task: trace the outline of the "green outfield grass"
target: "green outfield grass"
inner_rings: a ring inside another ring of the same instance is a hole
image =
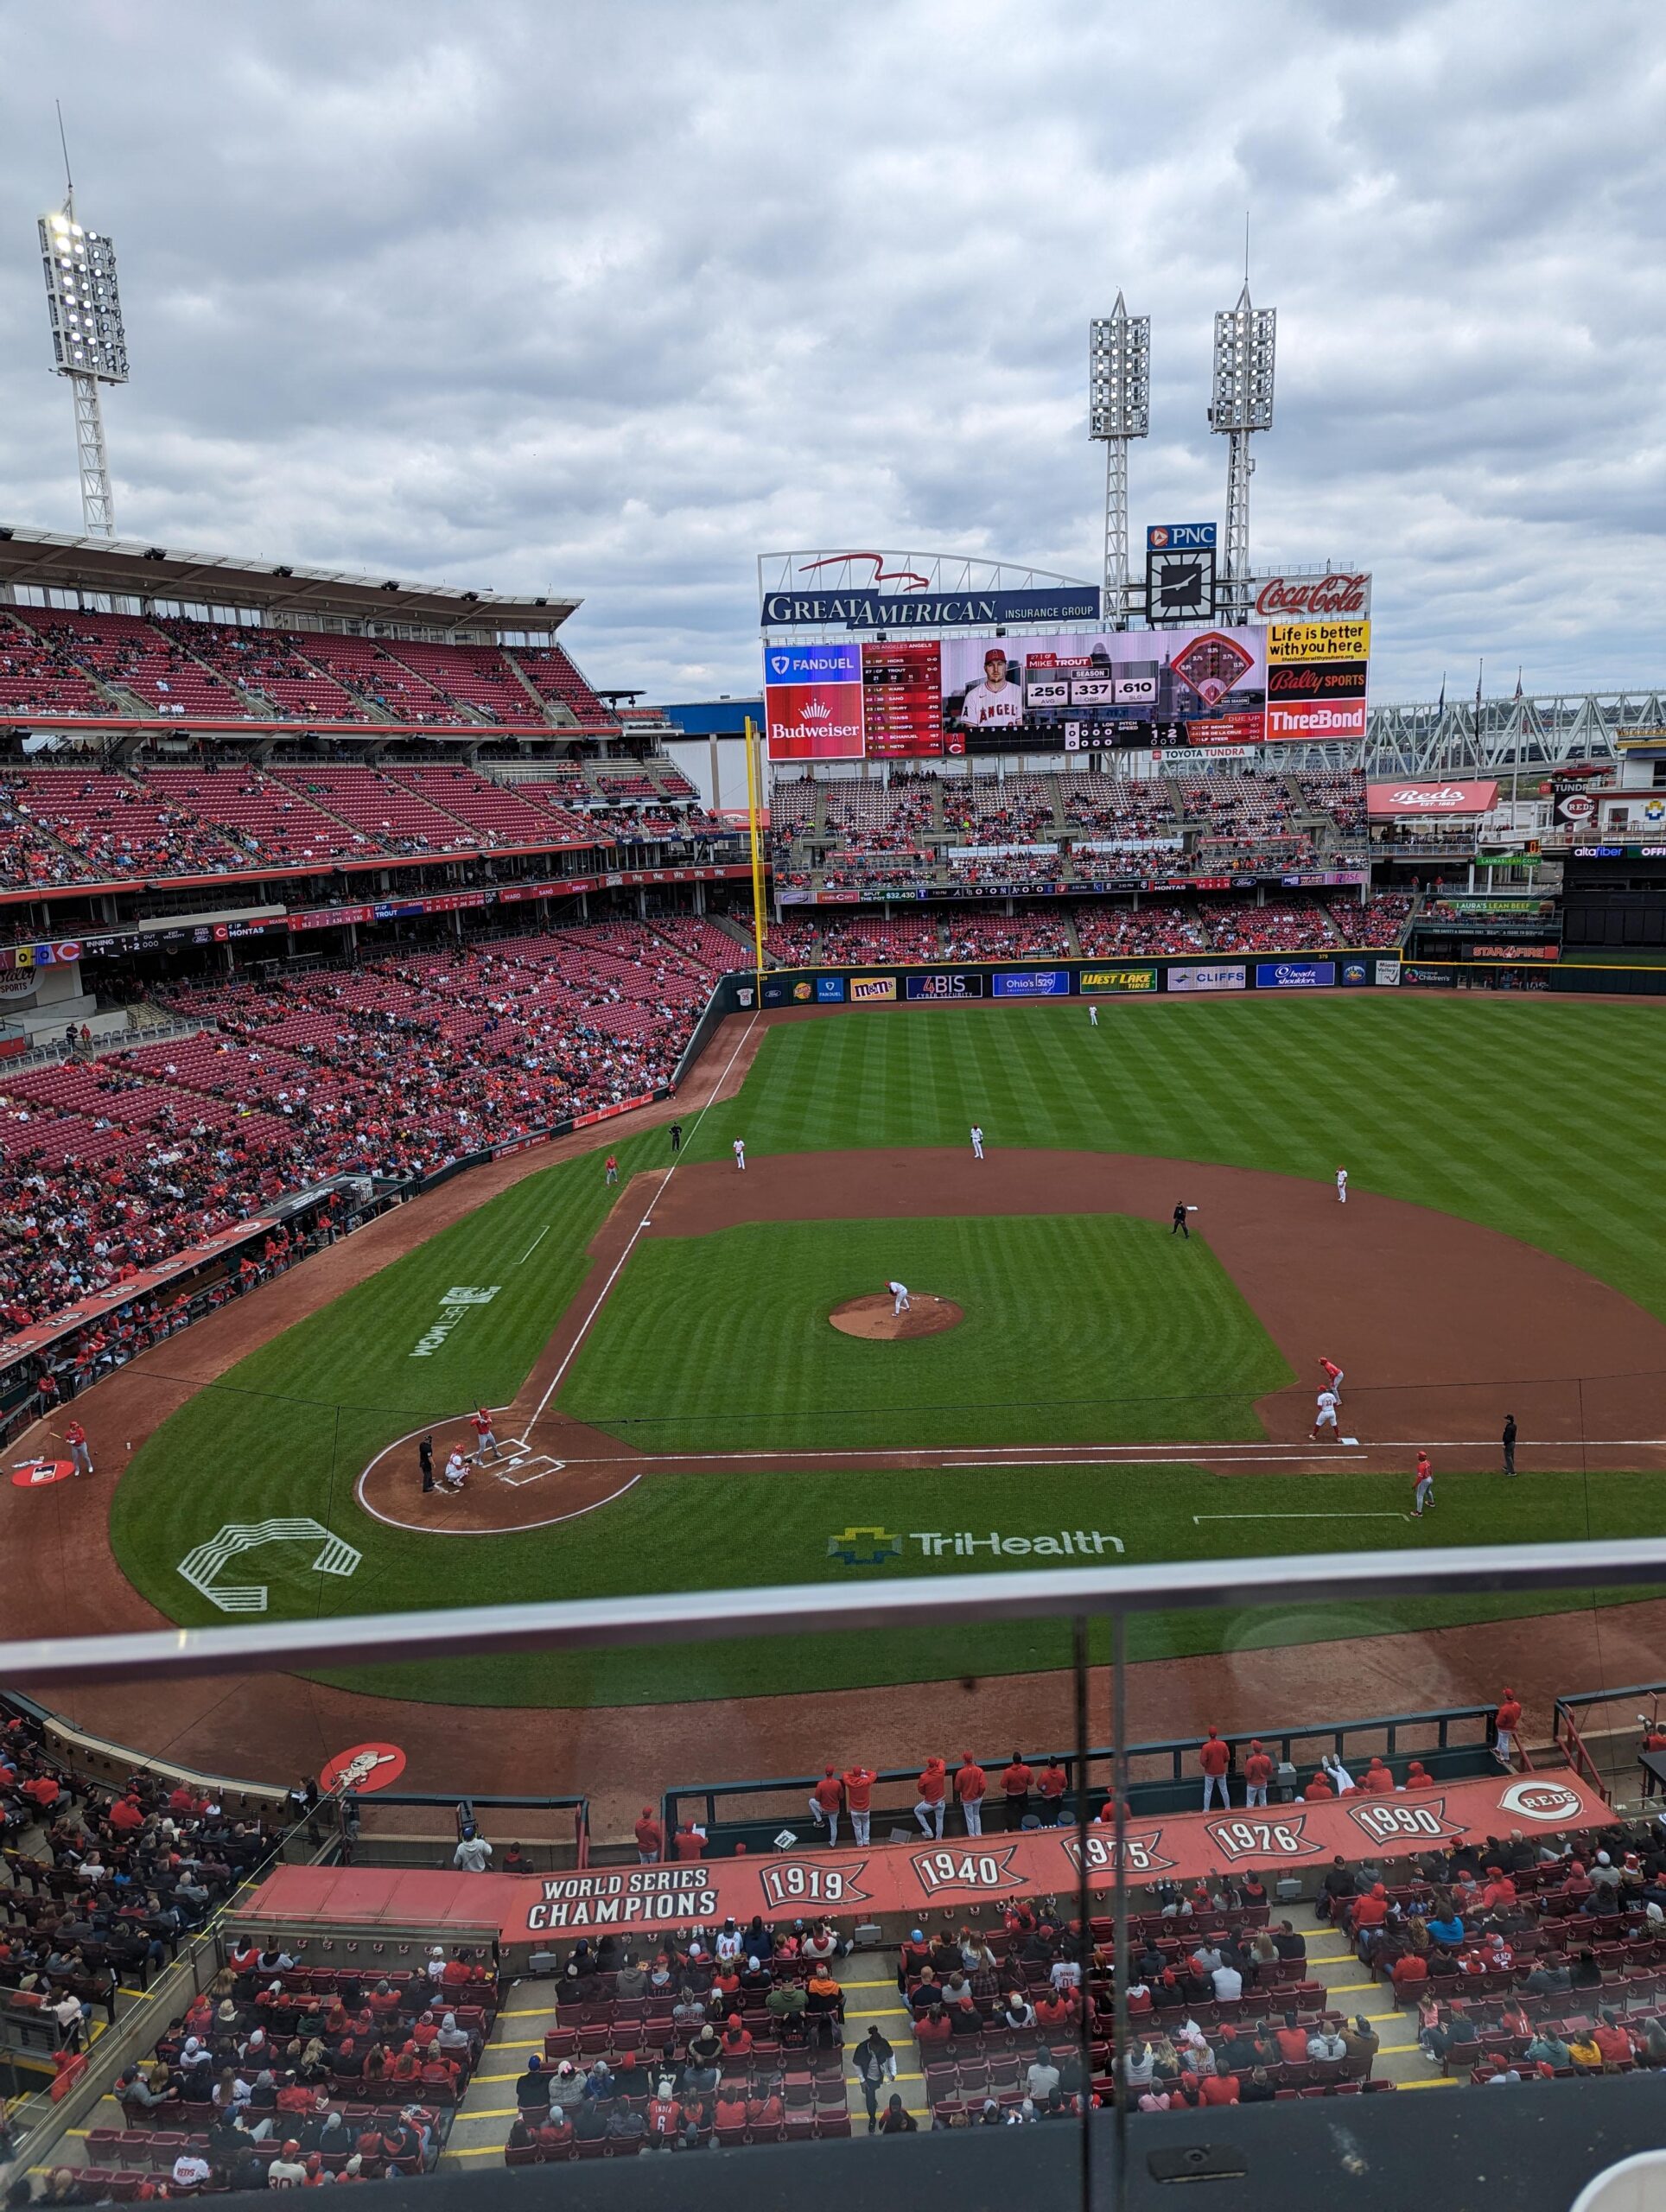
[[[606,1428],[646,1453],[777,1448],[844,1450],[950,1444],[1237,1440],[1264,1435],[1252,1401],[1294,1379],[1253,1313],[1199,1236],[1178,1248],[1163,1225],[1121,1217],[1046,1217],[751,1224],[700,1237],[644,1240],[601,1313],[557,1402],[563,1411]],[[892,1344],[857,1340],[831,1327],[830,1308],[881,1287],[893,1276],[960,1304],[966,1319],[944,1334]]]
[[[112,1497],[111,1541],[135,1586],[173,1619],[220,1619],[176,1574],[178,1561],[226,1519],[310,1513],[365,1549],[355,1577],[332,1582],[276,1547],[258,1555],[275,1615],[726,1586],[863,1573],[827,1560],[827,1540],[846,1528],[1098,1528],[1122,1536],[1130,1560],[1469,1541],[1498,1535],[1497,1478],[1448,1481],[1434,1522],[1202,1521],[1208,1496],[1249,1512],[1349,1497],[1348,1512],[1402,1510],[1405,1479],[1385,1477],[1220,1478],[1194,1469],[654,1479],[587,1519],[522,1535],[461,1541],[385,1529],[359,1511],[352,1486],[372,1453],[423,1422],[513,1395],[585,1271],[584,1247],[608,1208],[601,1154],[615,1148],[626,1173],[668,1156],[658,1129],[533,1176],[246,1360],[163,1424],[126,1470]],[[1450,1211],[1553,1250],[1666,1315],[1656,1188],[1666,1033],[1654,1007],[1374,995],[1103,1008],[1096,1031],[1080,1005],[847,1013],[772,1031],[738,1099],[709,1111],[693,1135],[692,1157],[722,1157],[737,1133],[753,1152],[960,1142],[976,1117],[995,1145],[1099,1148],[1186,1156],[1327,1179],[1345,1160],[1355,1185]],[[1162,1235],[1146,1224],[1068,1222],[798,1225],[644,1243],[621,1280],[618,1307],[574,1372],[572,1405],[614,1425],[645,1420],[709,1439],[732,1414],[779,1418],[808,1390],[817,1421],[834,1421],[854,1357],[881,1352],[881,1389],[856,1421],[918,1423],[912,1433],[994,1446],[1039,1440],[1028,1413],[1041,1393],[970,1324],[920,1345],[862,1346],[825,1329],[825,1281],[805,1288],[806,1236],[867,1289],[891,1274],[955,1297],[957,1278],[1028,1316],[1052,1393],[1095,1396],[1127,1351],[1076,1315],[1098,1260],[1101,1306],[1115,1316],[1117,1279],[1146,1281]],[[483,1704],[694,1697],[1054,1664],[1059,1637],[1002,1630],[797,1641],[786,1647],[402,1669],[360,1686]],[[1194,1243],[1197,1270],[1169,1270],[1137,1321],[1165,1377],[1202,1329],[1238,1406],[1285,1378],[1233,1287]],[[1528,1538],[1657,1531],[1660,1478],[1530,1476],[1509,1491],[1510,1533]],[[1158,1649],[1202,1649],[1567,1607],[1561,1598],[1354,1609],[1318,1628],[1196,1614],[1138,1630]],[[448,1287],[497,1287],[429,1359],[410,1357]],[[1049,1268],[1046,1239],[1065,1233],[1110,1240]],[[746,1265],[751,1238],[772,1240],[768,1266]]]

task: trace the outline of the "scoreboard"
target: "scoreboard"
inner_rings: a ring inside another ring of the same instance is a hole
[[[870,759],[938,757],[944,750],[939,648],[935,639],[863,644],[862,651],[862,715],[865,753]]]

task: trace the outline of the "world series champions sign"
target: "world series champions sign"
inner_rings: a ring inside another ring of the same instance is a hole
[[[501,1942],[534,1947],[603,1931],[743,1925],[755,1915],[767,1923],[892,1916],[911,1921],[930,1904],[954,1912],[987,1900],[1074,1891],[1082,1866],[1079,1833],[1071,1827],[876,1847],[556,1872],[546,1876],[441,1875],[418,1870],[283,1866],[267,1879],[248,1918],[293,1926],[317,1917],[334,1922],[491,1921]],[[1131,1820],[1125,1824],[1120,1866],[1114,1827],[1096,1821],[1086,1832],[1086,1873],[1091,1888],[1106,1891],[1119,1879],[1187,1883],[1250,1869],[1272,1877],[1321,1861],[1403,1856],[1522,1827],[1540,1834],[1608,1825],[1612,1815],[1606,1802],[1569,1772],[1463,1781],[1431,1790]]]

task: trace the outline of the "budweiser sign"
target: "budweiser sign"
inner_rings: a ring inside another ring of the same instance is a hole
[[[1371,578],[1369,572],[1336,573],[1313,576],[1275,576],[1263,580],[1258,588],[1254,607],[1256,616],[1263,620],[1298,618],[1307,620],[1341,616],[1364,616],[1370,612]]]
[[[1497,797],[1497,781],[1453,781],[1382,783],[1370,784],[1367,790],[1367,815],[1377,819],[1417,816],[1474,815],[1490,811]]]

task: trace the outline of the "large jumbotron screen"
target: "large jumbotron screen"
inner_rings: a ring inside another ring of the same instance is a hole
[[[1161,745],[1235,746],[1364,735],[1370,623],[1358,621],[1070,633],[1019,638],[982,634],[932,639],[770,645],[765,650],[766,708],[771,760],[901,758]]]

